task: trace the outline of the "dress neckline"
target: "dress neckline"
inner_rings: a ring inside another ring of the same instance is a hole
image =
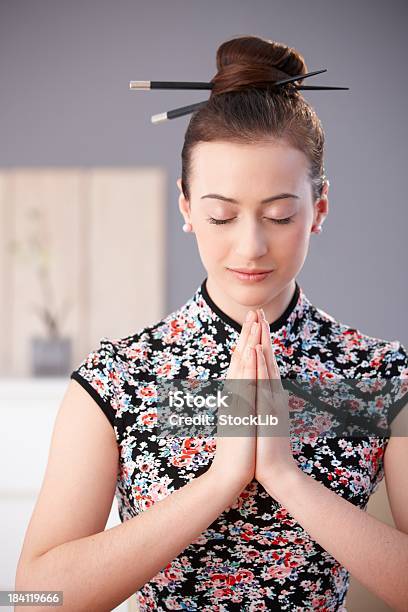
[[[302,290],[295,279],[295,289],[292,297],[288,305],[282,314],[274,321],[269,324],[270,332],[277,332],[287,325],[291,316],[294,311],[299,309],[302,301]],[[220,319],[234,329],[240,333],[242,329],[242,325],[227,314],[213,301],[208,292],[206,284],[208,276],[201,282],[200,290],[202,297],[209,308]]]

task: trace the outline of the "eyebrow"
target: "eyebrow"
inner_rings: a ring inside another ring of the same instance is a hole
[[[298,195],[293,194],[289,193],[281,193],[276,195],[268,197],[268,198],[261,200],[261,204],[269,203],[273,201],[282,199],[293,198],[300,199]],[[241,205],[241,203],[235,199],[226,197],[219,194],[211,193],[212,194],[207,194],[201,197],[200,199],[208,198],[217,199],[239,205]]]

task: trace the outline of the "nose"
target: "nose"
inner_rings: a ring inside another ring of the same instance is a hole
[[[246,223],[241,223],[236,236],[235,252],[238,260],[244,265],[246,261],[249,262],[257,259],[265,255],[268,251],[268,245],[265,230],[262,226],[262,224],[252,219],[245,222]]]

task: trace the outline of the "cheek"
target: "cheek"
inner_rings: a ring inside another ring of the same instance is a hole
[[[269,242],[269,252],[271,256],[271,260],[275,262],[280,267],[292,273],[296,274],[303,264],[307,255],[309,240],[307,229],[305,224],[300,224],[293,222],[290,227],[279,229],[274,231]]]
[[[221,260],[229,253],[230,245],[222,231],[206,222],[203,222],[194,226],[197,245],[202,261],[207,262]]]
[[[308,231],[306,222],[299,223],[293,224],[293,231],[289,233],[288,240],[293,248],[297,250],[301,250],[307,245],[310,233]]]
[[[271,250],[278,250],[282,252],[293,252],[302,250],[308,241],[308,234],[305,223],[301,222],[293,222],[286,226],[273,228],[270,232],[269,237],[269,243]]]

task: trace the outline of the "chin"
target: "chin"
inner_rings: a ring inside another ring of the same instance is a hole
[[[228,291],[231,296],[232,297],[241,304],[250,307],[254,306],[254,307],[262,305],[271,299],[271,294],[275,293],[272,288],[271,283],[255,283],[245,286],[244,283],[240,286],[238,281],[237,286],[228,285]]]

